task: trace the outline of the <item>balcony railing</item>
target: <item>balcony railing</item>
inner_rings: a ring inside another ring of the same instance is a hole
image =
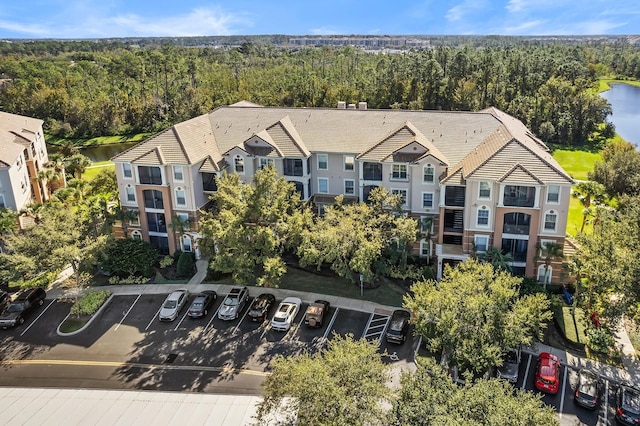
[[[533,207],[535,203],[535,197],[530,197],[522,198],[517,196],[513,197],[505,195],[504,197],[503,204],[504,206],[515,207]]]
[[[143,192],[144,204],[146,208],[159,209],[164,209],[163,199],[161,191],[153,191],[145,190]]]
[[[165,233],[167,232],[167,228],[166,224],[162,221],[155,221],[151,222],[152,221],[148,222],[148,227],[149,231],[154,232]]]
[[[505,223],[503,227],[503,233],[509,234],[524,235],[529,235],[530,227],[529,225],[510,225]]]
[[[369,163],[365,162],[363,165],[363,180],[376,181],[382,181],[382,165],[379,163]]]
[[[504,190],[503,205],[511,207],[533,207],[535,204],[535,199],[536,191],[534,187],[522,186],[507,185]]]
[[[465,203],[465,192],[466,188],[462,186],[447,186],[445,190],[445,205],[455,207],[464,207]]]

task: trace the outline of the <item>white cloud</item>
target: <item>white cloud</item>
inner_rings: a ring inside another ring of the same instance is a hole
[[[49,35],[49,29],[39,24],[25,24],[13,22],[4,21],[0,21],[0,30],[11,31],[9,32],[25,34],[27,36],[37,36],[41,37]]]
[[[483,10],[485,6],[485,2],[482,0],[464,0],[463,2],[455,6],[450,8],[445,15],[446,19],[451,22],[461,21],[466,17],[473,14],[478,11]]]
[[[543,34],[542,30],[536,32],[535,28],[542,28],[542,27],[546,21],[544,20],[534,20],[530,21],[519,23],[521,24],[516,26],[510,27],[504,27],[506,34],[516,35],[539,34]]]
[[[344,34],[344,32],[328,26],[324,26],[326,27],[313,28],[310,33],[313,35],[331,35]]]

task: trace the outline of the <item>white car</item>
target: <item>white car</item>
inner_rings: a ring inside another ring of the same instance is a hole
[[[168,295],[160,311],[158,316],[160,321],[172,321],[176,319],[182,309],[185,305],[188,299],[189,293],[187,290],[177,290]]]
[[[286,297],[280,304],[276,312],[271,321],[271,328],[275,330],[284,331],[289,331],[294,319],[300,308],[301,303],[301,299],[294,297]]]

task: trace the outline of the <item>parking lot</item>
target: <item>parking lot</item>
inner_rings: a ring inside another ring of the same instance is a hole
[[[244,307],[237,319],[230,321],[218,320],[217,313],[225,294],[220,294],[205,318],[193,319],[187,316],[187,309],[194,297],[190,295],[187,303],[175,320],[170,322],[159,322],[158,314],[167,294],[115,295],[98,317],[83,332],[70,336],[59,336],[55,330],[69,312],[70,304],[55,300],[46,300],[42,308],[23,325],[0,333],[3,360],[21,360],[22,364],[8,368],[28,382],[38,380],[25,371],[37,362],[55,361],[61,371],[73,361],[75,370],[93,367],[98,370],[110,367],[110,372],[95,373],[96,380],[108,381],[107,387],[168,390],[183,389],[198,391],[216,392],[236,386],[233,390],[248,393],[260,393],[259,383],[268,371],[270,362],[277,356],[316,352],[337,335],[351,334],[357,338],[365,337],[379,346],[385,362],[402,364],[412,362],[415,343],[411,337],[402,345],[387,344],[382,337],[391,312],[363,312],[331,306],[320,328],[312,328],[304,325],[304,317],[308,304],[303,303],[294,319],[290,330],[286,332],[272,330],[268,324],[281,300],[276,300],[267,320],[261,323],[252,322],[246,315],[253,298]],[[0,384],[8,384],[5,377],[0,379]]]
[[[357,338],[365,338],[378,346],[384,362],[402,366],[413,362],[413,356],[418,344],[411,332],[403,345],[389,344],[383,337],[392,311],[363,312],[331,306],[320,328],[310,328],[303,323],[307,305],[303,302],[288,332],[273,331],[268,324],[280,300],[276,300],[267,320],[260,323],[253,322],[246,316],[253,298],[244,306],[237,319],[228,322],[218,319],[217,314],[225,295],[220,294],[206,316],[196,320],[187,316],[187,309],[194,297],[190,294],[188,302],[174,321],[162,323],[157,317],[167,294],[115,295],[110,302],[87,328],[75,335],[61,337],[55,330],[69,312],[71,304],[56,300],[46,300],[43,306],[21,326],[0,332],[2,360],[14,362],[0,377],[0,385],[43,386],[42,380],[51,380],[50,386],[152,389],[259,394],[261,382],[268,372],[270,363],[276,356],[316,352],[335,336],[351,334]],[[601,404],[597,410],[589,411],[574,404],[573,397],[577,379],[576,371],[563,364],[561,370],[560,390],[557,395],[543,395],[543,401],[557,410],[562,425],[614,425],[616,385],[605,380]],[[514,385],[519,389],[534,390],[536,356],[524,353],[520,367],[519,381]]]

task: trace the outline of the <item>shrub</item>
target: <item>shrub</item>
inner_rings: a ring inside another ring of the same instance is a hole
[[[129,275],[128,277],[122,278],[117,276],[113,276],[109,278],[109,284],[113,285],[132,284],[145,284],[149,282],[149,278],[142,276]]]
[[[180,277],[191,277],[196,271],[195,264],[191,253],[183,252],[179,257],[176,269],[177,269],[177,275]]]
[[[596,328],[591,327],[587,332],[588,346],[592,351],[602,353],[608,353],[610,347],[614,346],[615,340],[611,333],[606,327]]]
[[[71,313],[75,315],[93,315],[104,303],[110,296],[111,292],[107,290],[98,291],[88,292],[83,296],[73,305],[71,309]]]
[[[160,268],[166,268],[170,266],[174,263],[174,258],[170,256],[165,256],[160,260],[159,264]]]
[[[157,261],[158,254],[156,250],[150,243],[136,239],[119,239],[109,243],[105,250],[104,259],[101,263],[102,269],[108,270],[121,275],[130,274],[128,275],[141,274],[147,277],[153,276],[154,272],[154,266]]]
[[[59,272],[56,271],[49,272],[43,273],[33,278],[26,280],[21,279],[14,281],[9,281],[9,287],[16,287],[22,289],[26,289],[30,288],[41,287],[45,288],[49,286],[56,278]]]

